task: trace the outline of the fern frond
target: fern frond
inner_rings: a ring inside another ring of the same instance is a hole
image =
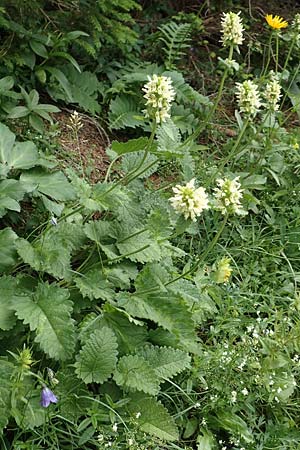
[[[161,31],[161,36],[158,38],[164,43],[163,51],[165,54],[165,65],[168,70],[172,69],[176,67],[175,63],[185,54],[183,50],[189,47],[189,43],[191,39],[190,35],[191,33],[191,24],[187,23],[182,23],[178,24],[173,21],[171,21],[157,28]]]

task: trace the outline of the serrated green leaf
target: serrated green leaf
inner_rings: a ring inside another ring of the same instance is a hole
[[[41,349],[52,358],[59,360],[67,360],[72,356],[75,346],[75,335],[74,322],[71,318],[71,314],[73,307],[72,303],[69,299],[69,292],[61,288],[54,284],[43,283],[39,283],[36,290],[31,297],[18,298],[12,301],[12,305],[16,312],[17,317],[30,327],[31,331],[36,331],[35,341],[40,344]]]
[[[134,152],[142,151],[146,149],[148,142],[149,144],[149,139],[145,137],[141,137],[136,139],[132,139],[126,142],[123,142],[113,141],[111,145],[111,149],[118,155],[121,155],[129,153]]]
[[[117,385],[121,386],[126,389],[130,389],[134,391],[142,391],[149,394],[153,395],[157,395],[159,391],[159,384],[158,379],[155,372],[150,365],[143,357],[135,355],[129,355],[127,356],[123,356],[119,361],[116,369],[114,373],[114,379]]]
[[[38,163],[39,155],[36,147],[34,143],[30,141],[24,142],[16,143],[9,153],[4,152],[5,161],[1,161],[8,165],[10,169],[30,169]]]
[[[19,297],[26,296],[26,294],[22,294],[18,292],[18,279],[14,277],[8,276],[4,276],[0,278],[0,290],[1,294],[0,299],[0,329],[5,330],[9,330],[15,325],[16,321],[16,317],[13,310],[12,305],[12,301],[18,301]]]
[[[65,176],[62,172],[57,172],[49,173],[42,169],[34,169],[21,174],[20,180],[27,185],[31,186],[37,193],[41,193],[49,196],[54,199],[58,201],[66,201],[75,199],[75,193],[74,189]]]
[[[0,433],[7,424],[9,419],[9,414],[11,406],[10,398],[11,392],[11,379],[13,374],[14,368],[13,364],[12,364],[7,361],[2,359],[0,362]]]
[[[192,314],[188,311],[188,307],[180,297],[173,294],[165,293],[161,293],[148,295],[135,295],[123,293],[118,294],[118,305],[126,310],[131,316],[146,319],[148,319],[155,322],[163,328],[173,333],[181,344],[188,347],[191,344],[196,343],[195,326],[192,318]]]
[[[76,366],[76,373],[86,384],[91,382],[102,383],[110,377],[116,365],[117,359],[117,340],[115,335],[108,327],[104,327],[100,330],[95,330],[89,337],[76,359],[75,368]]]
[[[134,323],[130,322],[128,318],[123,314],[117,311],[110,312],[104,312],[103,316],[100,321],[100,323],[104,324],[113,330],[117,338],[118,343],[119,353],[124,354],[133,353],[146,342],[148,335],[147,331],[146,326],[137,325]]]
[[[7,209],[19,212],[20,208],[19,201],[23,199],[24,195],[28,192],[28,187],[21,182],[17,180],[11,179],[0,181],[0,217],[4,216]]]
[[[157,170],[159,162],[157,157],[152,154],[148,154],[144,161],[144,152],[137,152],[135,153],[129,153],[123,156],[121,165],[122,171],[126,174],[133,172],[133,175],[137,177],[142,179],[147,178],[153,174]]]
[[[101,272],[99,268],[93,269],[85,273],[80,276],[75,277],[74,281],[83,296],[86,296],[92,300],[95,299],[111,300],[114,296],[113,284],[109,282],[105,276]]]
[[[50,229],[38,240],[32,244],[25,239],[18,239],[16,242],[16,248],[23,261],[28,264],[37,271],[42,271],[47,272],[57,278],[70,278],[71,274],[71,259],[72,251],[80,247],[84,242],[84,236],[80,225],[72,223],[59,223],[58,225]]]
[[[132,261],[142,262],[142,263],[155,261],[159,261],[161,258],[161,250],[160,246],[156,240],[152,238],[148,230],[132,230],[132,233],[128,236],[126,234],[126,230],[120,231],[118,241],[116,245],[122,256],[126,257]]]
[[[132,98],[121,95],[112,100],[110,104],[109,111],[109,120],[111,129],[121,129],[126,127],[130,127],[135,128],[144,124],[143,117],[140,117],[140,112],[137,104]]]
[[[10,228],[5,228],[0,231],[0,273],[1,273],[7,270],[15,264],[17,260],[17,255],[15,243],[18,237],[14,231]]]
[[[138,354],[144,357],[145,359],[150,365],[154,370],[158,377],[166,379],[171,378],[184,370],[189,367],[191,360],[190,356],[185,352],[178,349],[174,349],[170,347],[165,347],[147,346],[139,350]]]
[[[134,417],[139,413],[139,416],[137,424],[140,429],[145,432],[155,436],[162,440],[173,441],[177,440],[179,436],[178,430],[174,420],[166,408],[158,401],[153,398],[144,396],[141,394],[134,396],[128,406],[129,410]]]

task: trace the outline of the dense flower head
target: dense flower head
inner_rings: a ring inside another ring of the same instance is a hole
[[[147,101],[146,102],[147,109],[145,112],[146,117],[154,118],[157,123],[165,122],[170,116],[169,112],[171,107],[171,104],[175,97],[175,92],[172,86],[172,82],[171,78],[164,76],[159,76],[155,74],[152,77],[148,76],[148,81],[142,89],[145,92],[144,97]]]
[[[240,111],[250,116],[255,116],[262,105],[261,99],[259,94],[258,87],[252,80],[247,80],[242,83],[236,83],[237,90],[236,94],[239,106]]]
[[[40,402],[41,406],[47,408],[50,404],[51,403],[57,403],[58,400],[54,393],[49,388],[45,387],[43,387],[41,394],[41,400]]]
[[[300,13],[296,14],[292,23],[292,28],[295,32],[299,34],[300,32],[300,14],[298,14]]]
[[[216,268],[214,272],[213,277],[216,283],[227,283],[231,275],[232,271],[232,269],[230,265],[230,258],[226,257],[224,257],[216,264]]]
[[[227,178],[223,179],[218,179],[217,182],[218,187],[214,189],[215,205],[216,209],[221,211],[222,214],[229,214],[233,213],[238,214],[244,214],[244,211],[241,205],[241,201],[243,189],[241,189],[241,185],[239,182],[239,177],[237,177],[232,180]]]
[[[285,28],[288,26],[288,22],[286,21],[281,17],[277,15],[274,16],[270,14],[266,15],[265,19],[270,27],[274,29],[280,29]]]
[[[266,101],[266,107],[273,111],[277,111],[279,108],[279,103],[281,95],[281,87],[279,83],[278,78],[275,73],[271,73],[270,79],[265,88],[263,96]]]
[[[232,12],[224,13],[221,19],[221,32],[222,34],[221,41],[224,47],[230,46],[232,45],[236,46],[241,45],[244,39],[243,34],[244,29],[242,24],[242,20],[239,15],[240,15],[240,11],[237,13]]]
[[[83,126],[82,120],[77,111],[75,111],[70,115],[68,127],[69,128],[74,132],[78,132]]]
[[[209,209],[208,197],[203,187],[195,188],[195,179],[191,179],[185,186],[176,185],[173,189],[175,196],[169,199],[174,209],[179,213],[184,215],[185,219],[191,218],[194,221],[196,221],[196,217],[200,215],[205,209]]]

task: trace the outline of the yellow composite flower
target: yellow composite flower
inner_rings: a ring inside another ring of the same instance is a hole
[[[268,14],[265,18],[269,26],[273,28],[274,29],[278,29],[285,28],[288,26],[288,22],[286,21],[281,17],[277,15],[275,16]]]

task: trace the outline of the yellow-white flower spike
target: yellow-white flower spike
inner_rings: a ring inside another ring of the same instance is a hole
[[[242,83],[236,83],[236,89],[237,87],[236,95],[238,102],[240,112],[245,113],[246,115],[254,117],[257,113],[262,105],[261,98],[258,90],[258,86],[251,80],[247,80]]]
[[[243,34],[244,29],[243,27],[242,20],[240,17],[240,11],[237,13],[232,12],[224,13],[221,19],[221,31],[222,35],[221,37],[221,41],[224,47],[233,46],[237,46],[242,44],[244,39]]]
[[[214,189],[215,204],[215,208],[220,211],[223,215],[228,214],[246,214],[241,204],[241,200],[243,196],[243,189],[241,189],[241,185],[239,182],[239,176],[231,180],[227,178],[223,179],[218,179],[217,182],[218,187]]]
[[[209,204],[208,197],[203,187],[195,188],[195,179],[191,179],[185,186],[176,185],[173,189],[175,196],[171,197],[170,201],[173,207],[179,214],[183,214],[186,219],[191,219],[192,221],[196,221],[198,216],[200,216],[205,209],[209,209]]]
[[[147,108],[144,112],[146,117],[154,119],[156,123],[161,123],[166,121],[170,116],[169,112],[171,108],[171,104],[175,97],[175,92],[172,86],[172,82],[171,78],[154,74],[152,77],[148,76],[148,81],[142,89],[145,92],[144,97],[146,100],[146,104]]]
[[[279,107],[279,104],[281,96],[281,87],[278,81],[278,77],[273,73],[270,74],[270,79],[265,88],[263,96],[266,102],[266,107],[272,111],[278,111]]]

